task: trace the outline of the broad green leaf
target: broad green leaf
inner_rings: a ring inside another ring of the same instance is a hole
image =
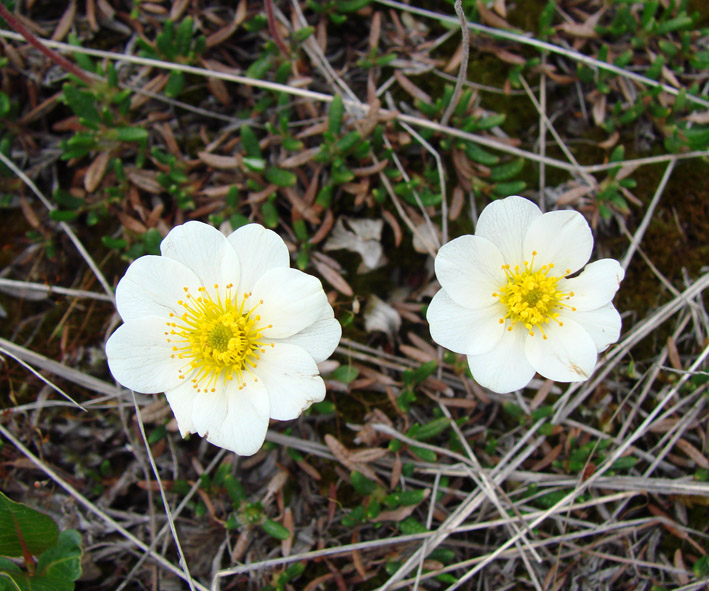
[[[55,545],[58,537],[58,527],[52,518],[23,504],[14,502],[0,491],[0,555],[9,556],[22,556],[25,549],[32,555],[38,555]]]
[[[81,558],[82,554],[80,534],[74,530],[65,530],[60,533],[56,546],[44,552],[38,559],[36,572],[51,582],[55,591],[72,591],[74,587],[74,582],[81,574]]]

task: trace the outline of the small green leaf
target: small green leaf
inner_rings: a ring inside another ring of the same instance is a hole
[[[260,80],[264,78],[266,74],[270,69],[272,64],[272,55],[266,54],[257,59],[255,62],[250,65],[246,72],[246,76],[251,78]]]
[[[520,173],[524,165],[524,161],[522,158],[518,158],[509,162],[496,166],[490,169],[490,179],[493,181],[506,181]]]
[[[148,133],[147,129],[139,127],[120,127],[116,129],[116,139],[120,141],[133,141],[137,142],[146,141],[148,137]]]
[[[335,3],[336,10],[341,13],[346,13],[355,12],[361,9],[370,4],[371,0],[340,0]]]
[[[101,119],[99,113],[95,107],[93,95],[89,92],[77,89],[73,84],[65,83],[62,88],[65,101],[75,114],[75,115],[83,120],[88,124],[92,124],[96,126],[101,123]]]
[[[705,555],[697,560],[694,564],[692,568],[694,575],[699,579],[709,576],[709,556]]]
[[[172,98],[176,98],[181,93],[184,86],[184,74],[180,71],[172,71],[170,75],[167,83],[164,90],[164,94],[168,97]]]
[[[450,420],[445,417],[439,417],[441,418],[434,419],[423,425],[422,425],[413,433],[410,436],[420,441],[424,441],[434,437],[446,429],[450,424]]]
[[[246,500],[246,492],[238,479],[229,473],[224,476],[223,484],[233,504],[237,507],[244,501]]]
[[[241,125],[240,135],[245,154],[250,158],[255,158],[262,159],[262,153],[260,148],[258,139],[249,125]]]
[[[421,534],[428,532],[427,528],[414,518],[410,516],[405,519],[399,523],[399,527],[402,534],[406,535]]]
[[[268,182],[280,187],[293,187],[297,182],[297,175],[291,171],[286,170],[273,167],[267,169],[264,176]]]
[[[329,131],[333,134],[339,134],[342,124],[344,112],[344,104],[341,95],[337,94],[334,97],[330,106],[329,117]]]
[[[493,166],[497,164],[500,159],[498,156],[484,150],[474,143],[468,143],[465,148],[465,152],[470,160],[477,162],[486,166]]]
[[[365,496],[371,494],[377,487],[376,482],[363,475],[361,472],[355,470],[351,472],[350,478],[354,489],[361,495]]]
[[[329,378],[333,380],[348,384],[355,380],[359,374],[359,370],[351,365],[341,365],[334,370],[330,375]]]
[[[268,518],[261,524],[261,528],[269,535],[279,540],[285,540],[290,537],[290,533],[288,529],[284,526]]]

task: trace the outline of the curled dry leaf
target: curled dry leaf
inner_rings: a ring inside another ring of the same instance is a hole
[[[365,330],[370,333],[377,331],[385,333],[390,340],[394,340],[401,326],[401,317],[397,310],[374,294],[368,298],[364,313],[364,320]]]
[[[384,263],[383,249],[381,243],[381,235],[383,227],[383,220],[341,218],[337,221],[329,238],[324,245],[324,250],[328,251],[344,249],[361,255],[363,263],[363,272],[371,271]]]

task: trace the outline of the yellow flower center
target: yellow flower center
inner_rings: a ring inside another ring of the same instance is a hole
[[[516,265],[513,270],[509,265],[501,265],[508,281],[493,296],[498,297],[507,310],[506,315],[498,320],[502,325],[507,320],[511,320],[507,330],[511,331],[518,322],[528,330],[530,336],[534,336],[536,327],[544,338],[547,339],[543,326],[553,320],[561,327],[564,323],[558,320],[560,309],[565,308],[575,311],[575,309],[563,302],[574,296],[574,292],[563,292],[558,289],[558,282],[570,273],[569,269],[561,276],[551,275],[554,264],[545,265],[535,271],[534,262],[537,252],[533,250],[531,262],[525,260],[523,269]]]
[[[170,313],[170,320],[167,324],[169,330],[165,332],[168,342],[172,344],[172,358],[185,359],[185,364],[179,371],[180,380],[193,373],[191,381],[198,392],[215,391],[217,382],[221,379],[224,384],[236,378],[240,390],[245,384],[245,374],[250,375],[254,381],[259,381],[252,372],[268,344],[263,339],[261,330],[272,327],[261,325],[261,318],[255,311],[263,300],[247,309],[247,302],[252,294],[244,293],[241,298],[232,292],[234,286],[229,283],[223,291],[223,298],[218,285],[214,285],[217,300],[212,298],[205,287],[200,287],[195,298],[185,286],[185,299],[177,302],[178,306],[184,310],[181,314]]]

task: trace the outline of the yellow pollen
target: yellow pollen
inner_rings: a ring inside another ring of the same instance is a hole
[[[558,281],[571,273],[568,269],[564,275],[558,276],[549,275],[554,266],[551,262],[534,271],[535,258],[538,252],[533,250],[531,261],[524,261],[524,270],[517,266],[512,270],[510,265],[502,265],[502,269],[507,277],[507,282],[494,293],[492,297],[498,297],[506,309],[506,313],[498,322],[503,325],[509,318],[508,331],[512,331],[517,322],[521,324],[527,329],[530,336],[534,335],[537,328],[544,339],[548,339],[543,326],[553,320],[561,327],[564,323],[558,320],[560,309],[565,308],[575,312],[575,308],[564,303],[573,296],[573,292],[563,292],[558,289]]]
[[[203,287],[198,288],[198,294],[194,295],[185,287],[185,299],[175,302],[182,312],[178,314],[171,313],[165,334],[167,340],[172,346],[171,357],[184,360],[185,364],[178,370],[180,380],[189,376],[196,392],[214,392],[220,380],[224,385],[235,379],[240,389],[244,387],[247,376],[258,382],[252,371],[268,345],[274,346],[263,338],[261,331],[268,327],[260,325],[261,317],[253,312],[262,304],[262,300],[249,307],[247,303],[251,293],[243,293],[241,297],[233,292],[233,284],[228,284],[223,288],[215,284],[216,299]]]

